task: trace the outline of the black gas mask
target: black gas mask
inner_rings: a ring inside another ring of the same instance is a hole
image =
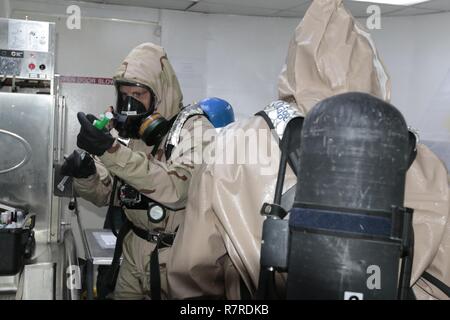
[[[154,113],[155,107],[156,97],[152,90],[146,86],[138,84],[123,83],[117,82],[116,86],[118,94],[118,98],[116,107],[116,111],[114,115],[114,127],[118,132],[119,136],[126,139],[142,139],[149,147],[160,142],[169,129],[169,122],[158,113]],[[147,110],[142,102],[131,96],[122,97],[119,89],[121,85],[142,87],[148,90],[151,96],[151,101],[150,108]]]

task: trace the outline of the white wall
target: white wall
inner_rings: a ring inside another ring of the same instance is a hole
[[[9,18],[10,16],[11,11],[10,4],[10,0],[1,0],[0,3],[0,17],[3,18]]]
[[[252,17],[225,15],[210,15],[163,10],[161,15],[162,35],[162,44],[166,49],[173,64],[182,85],[186,104],[207,96],[217,96],[227,100],[231,103],[239,117],[251,115],[260,110],[277,96],[276,89],[278,76],[284,61],[289,40],[295,27],[300,19],[292,19]]]
[[[185,13],[176,11],[162,10],[160,23],[162,27],[161,43],[167,52],[169,60],[172,64],[176,72],[183,91],[184,100],[184,104],[188,104],[207,96],[206,83],[206,77],[205,72],[207,68],[207,42],[208,38],[207,19],[207,15],[196,13]]]
[[[422,137],[428,140],[445,140],[450,141],[450,32],[450,13],[423,16],[396,18],[383,18],[381,30],[372,33],[392,79],[393,95],[392,101],[404,114],[410,125],[420,129]]]
[[[209,35],[207,45],[208,50],[207,71],[207,96],[215,95],[227,99],[236,109],[239,114],[251,115],[261,110],[269,103],[277,98],[277,91],[278,77],[285,60],[289,41],[292,36],[294,30],[300,19],[267,18],[234,16],[219,16],[209,15],[208,20]]]

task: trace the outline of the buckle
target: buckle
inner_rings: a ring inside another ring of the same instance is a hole
[[[168,247],[172,246],[175,238],[176,233],[161,233],[160,236],[161,244],[167,247]]]
[[[157,243],[158,243],[160,238],[161,234],[160,232],[148,231],[147,234],[146,240],[150,242]]]
[[[260,213],[261,215],[266,216],[276,217],[282,219],[287,215],[287,211],[281,206],[276,204],[264,203],[262,209],[261,207]]]

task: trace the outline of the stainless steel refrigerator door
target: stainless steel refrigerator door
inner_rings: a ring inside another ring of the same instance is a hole
[[[37,214],[35,232],[36,230],[36,241],[45,242],[49,241],[49,228],[52,209],[52,187],[53,165],[54,117],[55,99],[53,95],[46,95],[11,93],[0,93],[0,202],[13,206],[18,205],[24,205],[29,207],[30,211]]]

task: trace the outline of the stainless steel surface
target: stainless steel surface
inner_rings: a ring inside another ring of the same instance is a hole
[[[4,130],[0,129],[0,134],[8,135],[10,137],[17,139],[17,143],[18,142],[23,146],[24,150],[24,156],[22,160],[9,168],[7,168],[0,170],[0,174],[3,174],[14,171],[14,170],[18,169],[24,165],[30,160],[31,154],[31,147],[27,141],[23,138],[20,136],[9,131]]]
[[[18,275],[10,276],[1,276],[0,279],[0,300],[15,300],[17,291],[18,291],[20,274],[16,274]]]
[[[4,276],[0,277],[0,294],[6,294],[10,293],[10,294],[14,293],[14,296],[18,288],[19,278],[19,274],[18,274],[14,276]]]
[[[53,163],[56,164],[62,163],[62,151],[64,146],[65,140],[64,132],[65,130],[64,108],[63,101],[59,95],[60,90],[59,81],[59,76],[55,76],[54,84],[56,93],[55,98],[54,130],[53,157]],[[57,242],[62,241],[61,222],[62,214],[61,199],[52,192],[52,206],[49,237],[51,242]]]
[[[47,242],[49,239],[49,221],[52,210],[52,180],[53,172],[52,168],[53,152],[54,104],[54,96],[48,95],[22,94],[16,93],[0,93],[0,129],[19,136],[27,142],[31,148],[30,160],[22,166],[12,171],[0,175],[0,202],[7,204],[28,206],[31,212],[36,213],[36,241]],[[23,160],[27,151],[22,142],[9,135],[3,134],[0,140],[0,170],[4,170],[15,166]]]
[[[0,75],[14,76],[18,79],[39,79],[52,80],[54,72],[55,58],[55,23],[0,18]]]
[[[63,104],[63,99],[65,98],[60,96],[60,79],[59,75],[55,75],[54,82],[55,91],[56,95],[55,96],[55,116],[56,122],[55,120],[54,141],[55,144],[54,149],[54,161],[57,162],[62,160],[62,154],[64,142],[64,130],[65,122],[63,119],[64,115]]]
[[[19,300],[24,299],[55,299],[60,300],[64,298],[62,293],[65,270],[63,270],[64,252],[63,244],[40,244],[37,244],[36,253],[30,261],[27,261],[21,276],[17,293],[15,298]],[[42,289],[42,293],[37,292]]]
[[[55,299],[59,300],[63,299],[63,282],[65,278],[64,259],[64,255],[65,253],[63,244],[50,243],[52,244],[38,244],[37,247],[36,252],[39,252],[39,255],[35,255],[32,261],[29,262],[29,264],[34,264],[51,263],[55,265],[55,289],[54,296],[55,294]]]
[[[0,277],[0,300],[42,299],[51,299],[62,300],[68,297],[63,292],[67,287],[65,283],[67,280],[67,269],[65,266],[65,252],[63,244],[41,244],[37,244],[36,253],[31,260],[27,261],[22,273],[16,275],[11,277]],[[49,269],[53,269],[53,275],[51,275]],[[41,289],[45,292],[39,293]],[[36,279],[29,279],[36,277]],[[50,285],[52,288],[50,291]]]
[[[55,161],[58,162],[63,161],[65,143],[66,137],[65,138],[66,124],[66,98],[60,95],[61,91],[60,80],[60,75],[55,75],[54,81],[56,96],[56,103],[57,117],[58,119],[56,123],[56,131],[57,135],[56,140],[56,144]]]
[[[23,273],[22,300],[51,300],[55,299],[54,286],[55,288],[55,264],[50,262],[40,263],[25,266]]]
[[[51,208],[52,208],[50,220],[49,241],[52,242],[59,242],[63,240],[62,236],[61,227],[61,216],[62,212],[61,199],[57,197],[52,194],[52,204]]]
[[[93,265],[109,265],[112,263],[114,252],[114,247],[110,246],[106,246],[107,248],[102,247],[101,239],[99,239],[99,235],[111,236],[115,237],[111,231],[103,229],[86,229],[85,233],[87,241],[88,251],[87,249],[88,255],[87,259],[91,259]]]

